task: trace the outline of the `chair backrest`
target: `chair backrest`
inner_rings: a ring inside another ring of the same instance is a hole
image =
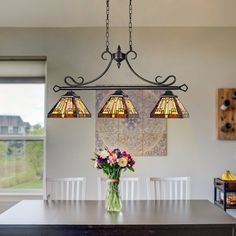
[[[146,179],[147,189],[147,198],[150,200],[182,200],[189,199],[190,191],[190,178],[188,177],[171,177],[161,178],[155,177],[151,177]]]
[[[138,200],[139,198],[139,178],[135,177],[122,177],[121,179],[120,177],[120,182],[119,184],[121,200]],[[106,198],[107,190],[107,178],[103,177],[98,177],[97,181],[98,191],[98,200],[103,200]]]
[[[74,178],[46,178],[46,196],[43,198],[46,200],[84,200],[85,198],[86,184],[86,178],[81,177],[78,177]]]

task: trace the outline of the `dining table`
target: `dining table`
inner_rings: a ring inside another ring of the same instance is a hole
[[[207,200],[148,200],[126,201],[121,202],[123,206],[121,212],[108,212],[105,210],[104,201],[88,200],[81,201],[45,200],[24,200],[19,202],[7,210],[0,214],[0,236],[31,236],[55,236],[79,236],[149,236],[181,236],[236,236],[236,219],[235,219]]]

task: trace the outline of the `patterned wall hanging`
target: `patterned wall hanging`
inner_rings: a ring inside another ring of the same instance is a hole
[[[123,148],[129,152],[136,156],[167,156],[167,119],[154,119],[150,118],[150,110],[152,110],[156,102],[160,98],[161,92],[159,91],[147,90],[140,90],[138,91],[126,91],[126,94],[131,98],[136,109],[139,110],[139,118],[118,119],[110,118],[96,118],[96,149],[102,148],[106,146],[112,149],[118,147]],[[110,95],[114,91],[108,90],[100,90],[96,92],[96,108],[97,114]]]

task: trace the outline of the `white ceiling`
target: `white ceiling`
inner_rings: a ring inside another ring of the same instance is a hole
[[[105,8],[105,0],[0,0],[0,27],[71,27],[104,26]],[[137,26],[236,26],[236,0],[133,0],[134,16],[134,25]],[[111,26],[127,26],[128,14],[128,0],[110,0],[111,6]]]

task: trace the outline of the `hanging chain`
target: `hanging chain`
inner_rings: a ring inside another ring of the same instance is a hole
[[[106,0],[106,51],[109,51],[109,22],[110,24],[109,19],[109,0]]]
[[[109,44],[110,46],[109,39],[109,29],[110,23],[109,16],[110,12],[109,1],[111,0],[106,0],[106,51],[109,51]],[[132,23],[132,0],[130,0],[129,3],[129,47],[132,52],[133,41],[132,43],[132,26],[133,28]]]
[[[132,43],[133,45],[132,40],[132,0],[130,0],[129,3],[129,43],[130,51],[132,51]]]

